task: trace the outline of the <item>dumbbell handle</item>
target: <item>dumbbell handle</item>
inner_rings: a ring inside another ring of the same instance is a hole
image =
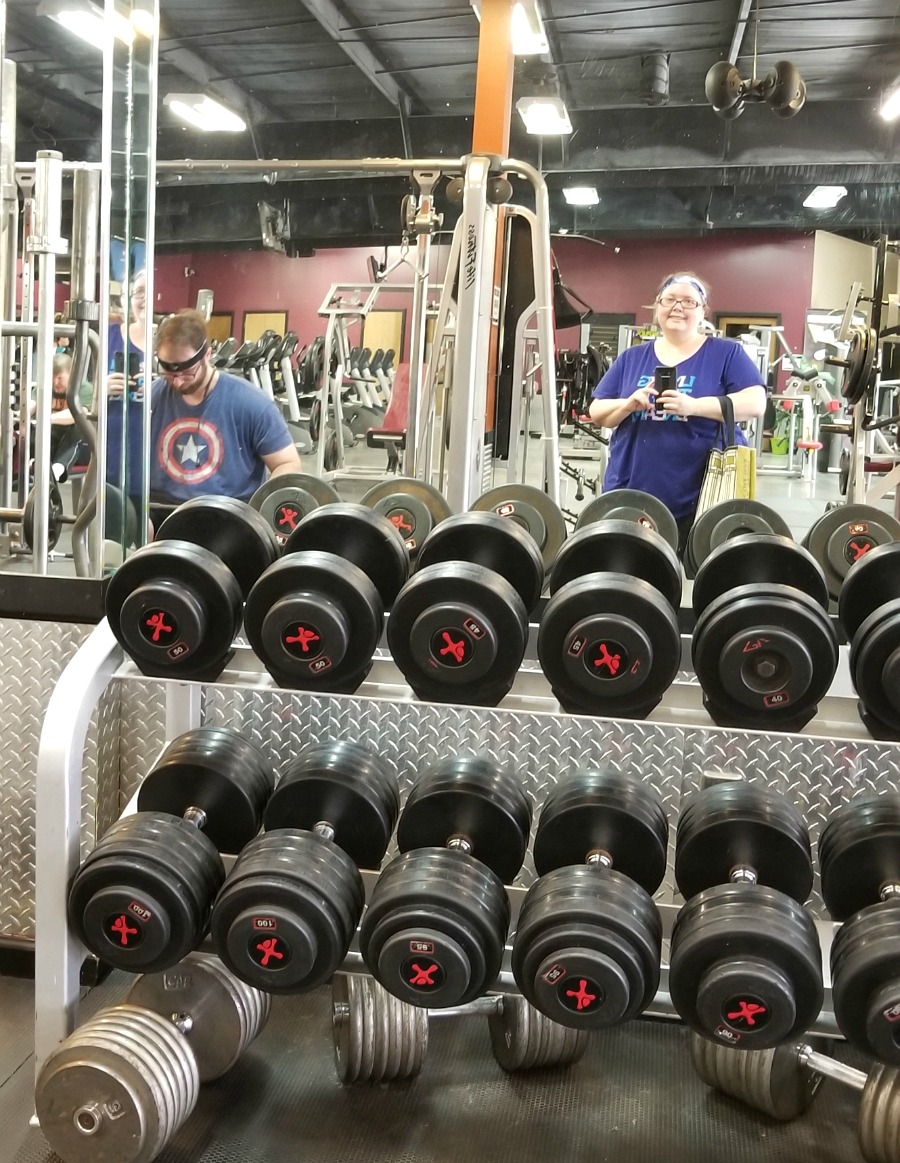
[[[202,830],[207,822],[207,813],[202,809],[195,806],[190,806],[185,811],[182,818],[188,823]]]
[[[470,1002],[457,1006],[434,1010],[427,1010],[429,1019],[466,1016],[489,1015],[502,1012],[504,998],[502,994],[479,997]],[[339,1024],[350,1018],[351,1008],[348,1002],[338,1002],[333,1004],[333,1015],[335,1023]]]
[[[801,1064],[810,1070],[844,1084],[856,1090],[861,1091],[866,1087],[867,1075],[861,1071],[820,1053],[814,1050],[808,1045],[799,1046],[798,1057]]]

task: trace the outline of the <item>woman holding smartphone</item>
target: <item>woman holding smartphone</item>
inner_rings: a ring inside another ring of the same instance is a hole
[[[709,451],[719,440],[722,411],[719,398],[727,393],[733,405],[735,422],[762,416],[767,398],[758,367],[737,341],[710,336],[699,330],[708,305],[708,287],[694,272],[675,272],[662,280],[654,300],[659,337],[621,352],[595,390],[589,413],[595,426],[614,429],[603,491],[626,487],[649,492],[667,505],[678,523],[680,557],[694,518]],[[743,434],[736,429],[736,439],[744,444]]]

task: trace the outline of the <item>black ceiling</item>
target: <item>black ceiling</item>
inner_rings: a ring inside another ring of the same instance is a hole
[[[527,95],[536,74],[552,66],[574,127],[570,137],[537,139],[524,133],[514,112],[510,155],[540,166],[550,187],[553,225],[600,237],[652,232],[691,234],[748,228],[829,229],[862,237],[895,230],[900,219],[900,187],[894,125],[878,117],[879,99],[900,75],[899,0],[541,0],[550,49],[542,61],[519,61],[514,97]],[[159,93],[204,90],[239,111],[251,125],[246,133],[205,135],[181,127],[160,103],[158,146],[159,158],[262,158],[459,157],[470,149],[479,27],[471,5],[410,0],[335,0],[161,0]],[[157,192],[159,246],[260,245],[257,201],[287,202],[293,239],[298,247],[396,241],[399,230],[399,200],[409,183],[395,178],[292,180],[282,174],[274,185],[236,175],[199,179],[164,173]],[[34,0],[7,0],[7,55],[18,63],[18,155],[30,160],[38,148],[59,148],[68,159],[99,159],[101,55],[38,14]],[[795,62],[807,83],[807,105],[792,119],[777,118],[767,105],[750,106],[734,122],[718,119],[705,100],[704,77],[715,60],[735,58],[742,77],[753,76],[762,76],[782,58]],[[669,99],[665,105],[651,106],[641,59],[656,52],[669,55]],[[845,184],[849,193],[832,212],[805,209],[801,202],[815,184]],[[560,193],[572,181],[598,186],[600,205],[573,212]]]

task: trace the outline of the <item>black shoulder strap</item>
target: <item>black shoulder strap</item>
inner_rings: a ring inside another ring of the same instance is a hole
[[[734,445],[735,441],[735,427],[733,403],[727,394],[718,397],[723,417],[722,426],[723,430],[724,442],[723,447],[729,447]]]

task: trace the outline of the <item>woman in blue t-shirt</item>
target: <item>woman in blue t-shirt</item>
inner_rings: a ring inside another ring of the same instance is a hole
[[[722,413],[718,397],[729,394],[737,422],[763,415],[767,398],[758,367],[737,342],[700,332],[708,301],[708,288],[693,272],[676,272],[663,279],[655,298],[656,319],[661,333],[655,340],[622,351],[595,390],[589,413],[596,426],[614,429],[603,490],[619,488],[639,489],[654,495],[669,507],[679,526],[679,556],[694,518],[708,454],[720,437]],[[674,369],[675,385],[661,392],[657,400],[655,375],[657,367]],[[746,442],[738,429],[737,441]]]

